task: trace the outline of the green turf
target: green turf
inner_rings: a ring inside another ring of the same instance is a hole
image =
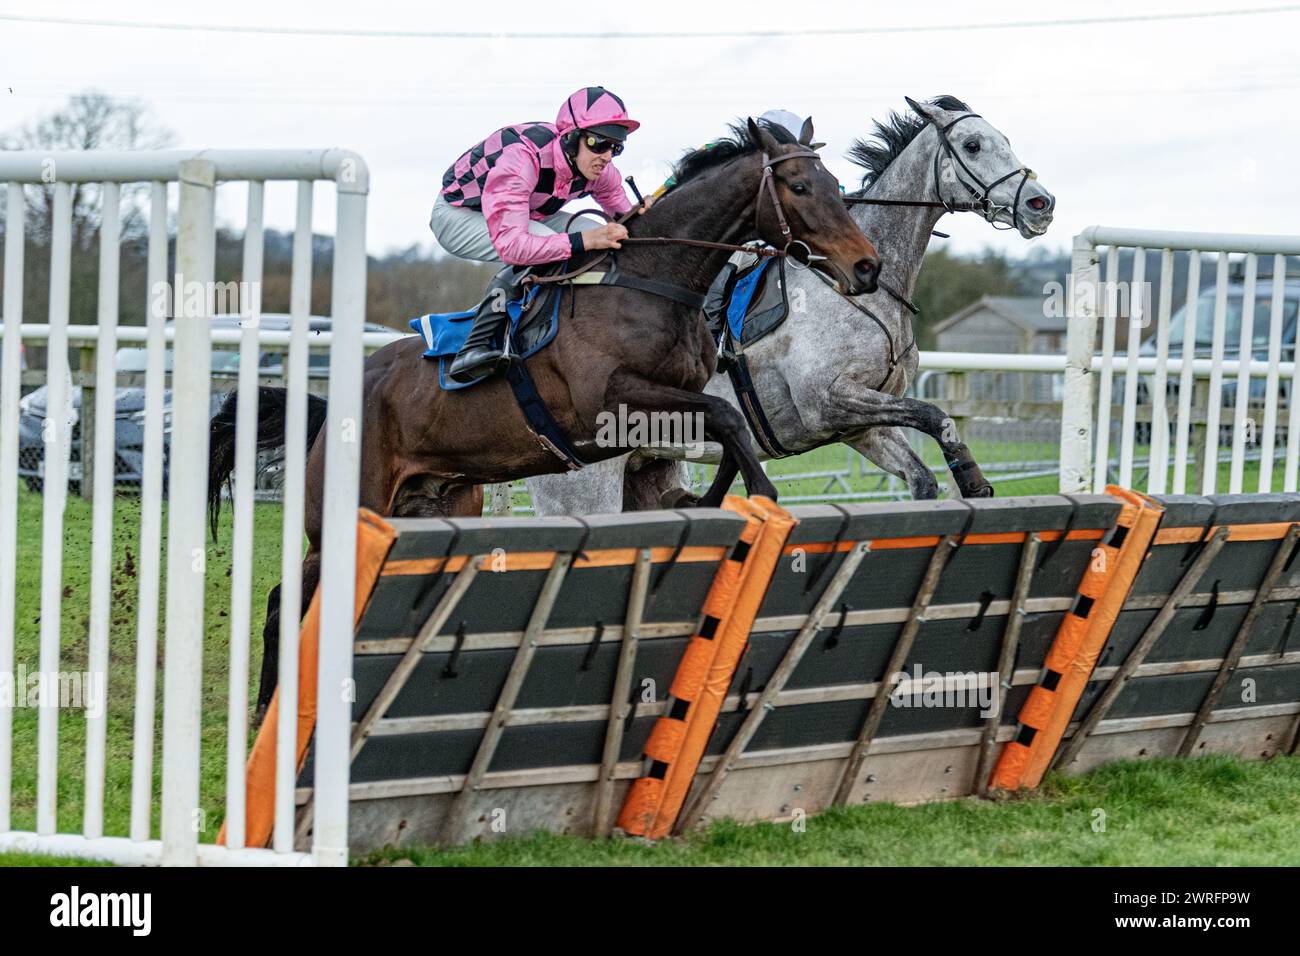
[[[1220,755],[1186,760],[1167,759],[1118,762],[1074,778],[1050,773],[1038,793],[997,801],[969,799],[907,807],[885,804],[836,809],[795,823],[741,825],[725,820],[689,837],[652,844],[624,839],[601,841],[542,834],[450,849],[383,850],[353,862],[358,865],[388,865],[403,859],[427,866],[676,866],[771,865],[1284,866],[1300,866],[1300,757],[1253,762]],[[0,865],[38,865],[55,860],[27,855],[0,855]]]
[[[830,495],[855,497],[824,500],[886,500],[892,488],[892,498],[907,498],[907,487],[899,480],[890,485],[887,476],[855,455],[851,465],[848,446],[834,443],[800,455],[767,462],[767,473],[776,483],[783,501],[808,499],[809,504]],[[1004,476],[1029,471],[1025,463],[1057,462],[1060,448],[1054,443],[982,441],[977,439],[970,442],[971,453],[982,466],[998,497],[1052,494],[1059,492],[1059,478],[1056,474],[1010,479]],[[947,495],[942,454],[936,444],[927,440],[919,447],[924,461],[939,472],[941,495]],[[1130,486],[1143,491],[1148,485],[1148,473],[1144,462],[1150,454],[1149,446],[1139,446],[1134,449],[1135,465]],[[1259,462],[1244,462],[1242,490],[1253,491],[1258,488],[1260,472]],[[522,480],[514,485],[514,506],[529,507],[532,501]],[[1217,487],[1222,490],[1229,488],[1230,464],[1220,462]],[[716,469],[706,465],[696,490],[704,490]],[[1281,486],[1281,467],[1276,465],[1272,474],[1275,490]],[[789,480],[785,476],[820,472],[821,476]],[[1194,493],[1193,474],[1190,468],[1186,475],[1187,490]],[[1169,468],[1166,487],[1173,488],[1173,468]],[[732,491],[743,494],[743,487],[738,477]],[[1110,480],[1118,484],[1117,465],[1111,471]],[[1112,456],[1117,456],[1117,449],[1112,448]]]
[[[829,492],[844,493],[843,486],[826,478],[780,481],[780,476],[818,471],[845,471],[844,480],[854,493],[879,492],[888,487],[882,480],[882,473],[873,466],[848,468],[847,446],[832,444],[801,455],[768,463],[768,474],[775,479],[782,496],[818,496]],[[1001,476],[1029,470],[1025,462],[1058,462],[1060,450],[1056,444],[1033,442],[1000,442],[971,440],[970,447],[975,460],[981,464],[998,497],[1059,493],[1059,476],[1055,474],[1010,480]],[[1150,446],[1140,445],[1134,448],[1135,465],[1130,486],[1143,491],[1148,486],[1149,474],[1145,463],[1150,454]],[[927,441],[920,446],[923,460],[939,472],[942,495],[944,465],[941,451],[935,443]],[[1244,461],[1241,490],[1251,493],[1259,488],[1260,462]],[[1220,461],[1216,488],[1225,492],[1230,486],[1230,463]],[[1112,447],[1110,480],[1118,484],[1118,448]],[[1274,491],[1281,488],[1282,470],[1280,461],[1275,463],[1271,473]],[[1198,492],[1193,486],[1194,472],[1189,466],[1185,478],[1188,493]],[[1171,464],[1167,470],[1166,487],[1173,489],[1174,470]],[[906,488],[896,481],[897,496],[906,497]]]
[[[802,831],[794,823],[741,825],[725,820],[696,835],[652,845],[626,840],[602,842],[547,835],[476,844],[453,850],[383,851],[361,861],[373,864],[408,858],[421,865],[475,866],[480,865],[1102,865],[1128,866],[1300,865],[1300,758],[1281,758],[1259,763],[1219,756],[1187,760],[1167,759],[1113,764],[1079,777],[1050,774],[1038,794],[997,802],[968,799],[908,807],[885,804],[838,809],[804,820]]]
[[[11,867],[44,867],[48,866],[71,867],[108,867],[112,864],[101,861],[62,857],[56,857],[24,853],[0,853],[0,866]]]
[[[139,550],[139,499],[124,496],[116,498],[108,692],[108,742],[104,818],[105,836],[128,836],[134,716]],[[224,508],[217,543],[209,543],[202,709],[201,831],[205,839],[214,838],[224,813],[225,727],[228,692],[231,512]],[[61,671],[81,672],[87,669],[90,568],[91,504],[69,496],[64,521]],[[19,496],[15,666],[34,672],[39,662],[42,497],[21,490]],[[81,833],[84,798],[85,712],[61,708],[59,716],[58,831]],[[249,695],[255,694],[267,591],[279,580],[281,508],[273,504],[256,505],[252,603],[252,675]],[[14,711],[13,824],[15,830],[34,830],[38,709],[18,706]],[[156,689],[153,830],[158,828],[157,797],[160,775],[162,672],[165,649],[160,645]],[[164,618],[165,592],[159,606],[160,631]]]

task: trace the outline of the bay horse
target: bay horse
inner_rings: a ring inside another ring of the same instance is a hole
[[[615,256],[622,275],[661,284],[671,278],[689,297],[702,297],[737,244],[760,240],[779,249],[802,249],[810,264],[851,295],[874,290],[881,258],[845,209],[838,182],[811,148],[812,124],[807,121],[797,140],[748,120],[728,137],[686,154],[674,168],[676,184],[645,212],[626,221],[631,241]],[[701,310],[680,299],[613,285],[563,287],[559,330],[551,344],[526,361],[529,372],[557,424],[583,461],[596,462],[625,454],[630,447],[597,437],[607,416],[699,416],[706,437],[722,445],[724,459],[734,460],[749,493],[778,497],[750,446],[744,418],[726,400],[701,393],[715,370],[717,351]],[[359,505],[387,517],[445,516],[481,510],[481,485],[567,469],[567,464],[544,446],[526,425],[509,385],[499,375],[465,390],[445,391],[439,384],[436,364],[424,358],[424,339],[413,335],[377,350],[365,362]],[[303,562],[302,614],[319,580],[325,442],[313,435],[306,465],[305,528],[309,546]],[[232,392],[212,421],[208,494],[213,522],[233,470],[236,394]],[[257,711],[267,707],[276,682],[280,608],[278,585],[269,596]],[[282,445],[286,390],[260,389],[258,447]],[[718,481],[700,501],[718,505],[732,483]]]

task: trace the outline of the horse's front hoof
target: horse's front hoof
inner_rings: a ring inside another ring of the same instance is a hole
[[[989,498],[994,496],[993,488],[983,475],[978,464],[970,454],[969,450],[964,444],[953,448],[947,459],[947,465],[955,481],[959,492],[963,498]]]

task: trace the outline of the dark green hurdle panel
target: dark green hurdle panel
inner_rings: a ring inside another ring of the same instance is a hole
[[[1137,675],[1129,681],[1105,719],[1193,714],[1210,688],[1221,661],[1239,633],[1256,591],[1283,541],[1278,537],[1264,540],[1228,540],[1192,588],[1146,656]],[[1213,527],[1300,523],[1300,494],[1247,494],[1204,497],[1185,495],[1157,497],[1166,509],[1158,535],[1100,656],[1099,669],[1121,665],[1156,619],[1164,602],[1191,568]],[[1300,584],[1300,562],[1295,561],[1283,572],[1245,640],[1243,662],[1215,701],[1215,710],[1267,707],[1300,700],[1300,668],[1285,655],[1300,651],[1295,625],[1296,589]],[[1086,688],[1074,715],[1081,718],[1106,688],[1105,671]],[[1198,532],[1196,541],[1160,543],[1160,535],[1175,529],[1192,529]],[[1204,668],[1176,673],[1143,674],[1155,670],[1175,671],[1192,662],[1207,662]]]
[[[599,763],[606,727],[603,715],[584,720],[573,709],[608,706],[617,665],[637,549],[650,548],[654,559],[633,678],[635,692],[651,681],[663,700],[721,560],[737,542],[744,520],[729,510],[700,509],[687,511],[554,519],[394,519],[399,536],[358,629],[354,674],[356,685],[355,720],[368,710],[409,644],[462,571],[438,568],[439,558],[485,556],[483,568],[419,659],[412,674],[353,764],[353,782],[366,783],[467,773],[482,736],[483,716],[494,709],[556,552],[588,555],[595,565],[577,563],[568,570],[512,710],[532,711],[530,722],[506,727],[490,767],[490,772]],[[637,760],[655,718],[645,715],[629,723],[621,748],[622,759]]]
[[[733,680],[732,693],[761,691],[781,662],[803,623],[848,552],[842,549],[832,555],[801,546],[869,539],[885,544],[896,538],[937,538],[952,534],[1020,534],[1036,531],[1106,531],[1113,527],[1121,506],[1108,496],[1083,495],[961,501],[942,501],[796,507],[791,512],[799,519],[759,614],[749,648]],[[884,547],[867,553],[785,688],[834,699],[836,687],[880,682],[936,548],[927,543],[903,548]],[[954,673],[995,672],[1024,542],[975,543],[964,543],[945,565],[904,669]],[[1041,543],[1020,638],[1018,669],[1040,667],[1098,539]],[[871,702],[866,696],[845,700],[830,699],[779,707],[767,717],[746,751],[808,746],[855,740]],[[889,708],[882,722],[879,737],[978,727],[983,723],[977,708]],[[724,711],[709,752],[723,752],[744,715],[732,708]],[[1025,682],[1004,695],[1001,720],[1010,724],[1033,683]]]

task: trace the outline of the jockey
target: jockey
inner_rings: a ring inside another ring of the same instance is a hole
[[[447,170],[429,222],[435,237],[444,250],[458,257],[507,264],[492,280],[466,341],[448,370],[453,379],[467,383],[495,371],[504,353],[496,341],[507,317],[505,306],[527,269],[518,268],[563,261],[584,251],[619,248],[628,231],[622,225],[610,222],[572,234],[564,232],[568,215],[560,211],[569,200],[590,195],[609,216],[622,215],[632,207],[612,159],[623,151],[625,138],[641,124],[628,117],[622,100],[602,87],[587,87],[572,94],[561,107],[554,123],[528,122],[501,128],[460,156]]]

